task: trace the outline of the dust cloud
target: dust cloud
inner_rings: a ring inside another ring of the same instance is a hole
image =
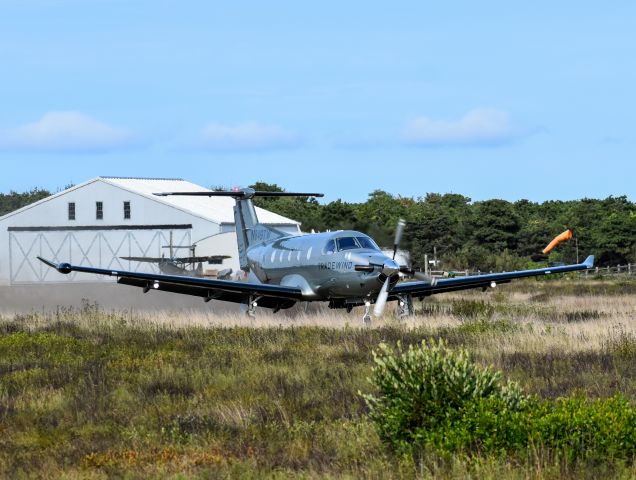
[[[8,286],[0,286],[0,315],[23,314],[35,312],[52,312],[61,308],[68,309],[80,309],[86,305],[97,305],[100,310],[130,311],[141,314],[151,314],[157,312],[183,312],[216,313],[223,314],[239,312],[239,306],[228,302],[212,301],[206,304],[202,298],[166,292],[151,291],[146,294],[139,288],[106,283],[99,284],[59,284]]]

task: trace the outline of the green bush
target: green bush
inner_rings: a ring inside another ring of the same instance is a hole
[[[620,459],[631,461],[636,453],[636,408],[621,396],[591,401],[578,397],[565,397],[552,402],[524,395],[515,383],[502,384],[500,373],[476,366],[463,348],[453,353],[442,341],[436,343],[431,341],[404,351],[399,342],[395,351],[384,344],[380,344],[380,353],[374,352],[375,364],[371,381],[378,387],[378,395],[364,395],[373,421],[383,441],[400,452],[413,454],[418,462],[422,460],[422,452],[431,451],[444,455],[463,454],[493,457],[512,456],[523,459],[542,454],[568,464]]]
[[[405,351],[399,342],[395,351],[385,344],[380,344],[380,353],[374,352],[374,365],[371,382],[378,387],[379,395],[364,395],[371,417],[376,424],[381,437],[398,451],[409,451],[414,443],[419,443],[443,425],[460,417],[465,407],[479,399],[496,398],[504,409],[519,410],[528,399],[515,383],[502,384],[500,373],[476,366],[470,359],[468,352],[464,348],[454,353],[440,340],[427,342],[423,341],[421,347],[410,346]]]

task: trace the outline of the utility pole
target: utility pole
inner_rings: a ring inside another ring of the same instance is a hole
[[[425,254],[425,275],[429,276],[429,267],[428,258],[428,254]]]

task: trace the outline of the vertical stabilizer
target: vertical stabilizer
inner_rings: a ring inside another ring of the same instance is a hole
[[[247,255],[247,251],[250,246],[257,244],[262,243],[289,235],[288,233],[266,225],[259,223],[253,203],[252,198],[247,190],[247,196],[240,198],[236,198],[236,204],[234,210],[240,266],[242,270],[249,271],[249,264]]]

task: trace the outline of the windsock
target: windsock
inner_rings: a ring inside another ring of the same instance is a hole
[[[543,249],[542,253],[545,254],[549,253],[552,250],[560,243],[567,240],[571,239],[573,235],[572,230],[568,229],[554,238],[548,245],[547,247]]]

